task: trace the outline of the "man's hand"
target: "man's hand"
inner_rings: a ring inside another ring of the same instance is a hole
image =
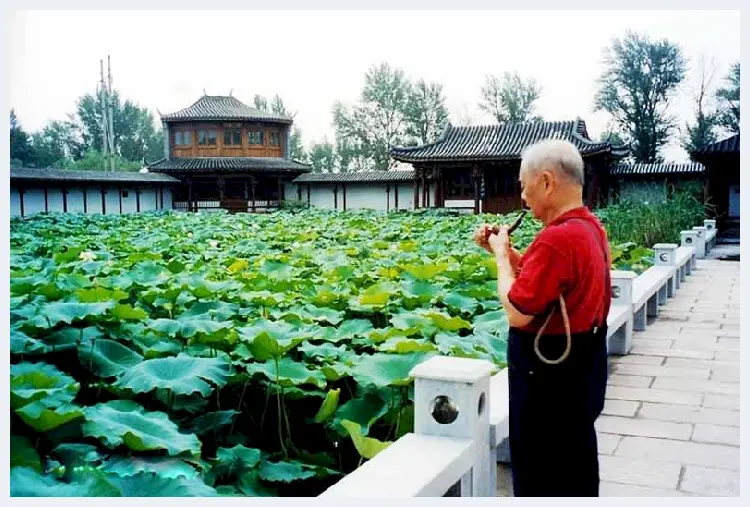
[[[494,232],[491,237],[490,234],[494,227],[488,224],[483,224],[475,230],[473,237],[474,242],[479,246],[485,249],[488,253],[495,254],[488,238],[495,236]],[[512,270],[517,273],[518,271],[518,266],[522,257],[522,255],[517,249],[513,248],[509,237],[507,241],[509,246],[507,250],[510,263]],[[505,229],[507,238],[507,227],[503,226]]]

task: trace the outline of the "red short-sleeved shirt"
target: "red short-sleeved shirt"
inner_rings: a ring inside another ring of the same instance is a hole
[[[545,227],[523,255],[519,265],[519,273],[509,292],[509,300],[521,313],[535,316],[533,321],[520,330],[535,333],[542,326],[550,310],[555,307],[555,313],[545,330],[545,334],[564,334],[565,331],[557,297],[562,293],[566,304],[572,333],[586,332],[606,321],[611,301],[611,290],[609,286],[610,253],[605,231],[597,217],[584,206],[566,212]]]

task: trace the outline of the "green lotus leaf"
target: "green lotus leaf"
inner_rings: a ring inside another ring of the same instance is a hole
[[[48,351],[48,347],[41,341],[30,337],[18,329],[10,329],[10,350],[11,354],[20,355],[30,355],[43,354]]]
[[[82,427],[83,436],[96,438],[108,447],[113,449],[123,445],[134,451],[166,450],[168,454],[174,456],[188,453],[196,457],[200,456],[201,444],[195,435],[181,433],[175,422],[174,424],[164,412],[146,412],[142,406],[129,400],[115,400],[85,408],[85,422]]]
[[[137,475],[141,473],[151,473],[163,478],[174,479],[180,478],[195,479],[199,478],[199,474],[198,470],[187,462],[176,457],[160,456],[116,456],[111,457],[103,463],[100,469],[109,474],[113,474],[122,477],[129,477]]]
[[[43,315],[48,320],[50,328],[60,323],[70,324],[75,321],[85,319],[89,317],[101,316],[116,305],[112,300],[108,302],[96,303],[55,302],[44,305],[40,310],[40,315]]]
[[[208,497],[217,496],[217,491],[207,485],[199,478],[175,477],[177,478],[164,477],[152,472],[140,472],[140,473],[118,479],[116,484],[124,497]]]
[[[225,410],[206,413],[194,419],[191,426],[193,432],[200,436],[214,431],[218,431],[223,427],[232,424],[240,413],[235,410]]]
[[[75,292],[76,296],[81,303],[113,302],[117,302],[127,298],[128,297],[128,293],[119,289],[111,290],[101,287],[95,287],[90,289],[82,289]]]
[[[11,409],[17,409],[33,402],[43,400],[48,408],[52,408],[72,402],[81,387],[74,379],[60,371],[57,367],[43,362],[35,363],[24,362],[10,366],[10,379]]]
[[[150,392],[156,389],[165,389],[177,395],[190,395],[194,393],[199,393],[206,398],[211,394],[215,386],[221,387],[225,385],[230,375],[230,365],[224,358],[198,358],[182,353],[175,357],[158,358],[144,361],[130,368],[122,374],[114,384],[115,387],[127,388],[136,393],[143,393]]]
[[[351,438],[354,445],[360,455],[366,459],[371,459],[389,446],[393,442],[384,442],[371,437],[362,435],[360,425],[350,420],[344,420],[340,423],[346,430]]]
[[[449,266],[446,264],[425,264],[423,265],[406,265],[402,266],[402,269],[418,280],[427,281],[448,270]]]
[[[300,462],[292,461],[275,462],[264,461],[259,465],[258,475],[260,479],[269,482],[276,482],[289,483],[309,479],[317,475],[314,467]]]
[[[332,417],[338,407],[340,393],[340,389],[330,389],[314,418],[314,423],[321,423],[326,421]]]
[[[116,318],[122,320],[144,320],[149,316],[143,309],[139,308],[134,308],[128,304],[117,304],[110,312],[111,315]]]
[[[326,387],[326,380],[320,369],[310,370],[305,363],[297,362],[288,356],[278,360],[278,373],[275,360],[270,360],[263,363],[252,363],[247,365],[247,371],[251,374],[260,373],[273,382],[277,382],[277,374],[278,376],[278,384],[284,387],[290,387],[308,384],[321,388]]]
[[[415,366],[428,358],[432,354],[428,353],[396,354],[377,353],[371,356],[360,356],[359,361],[353,368],[353,375],[357,382],[363,384],[370,384],[379,387],[407,385],[411,383],[410,372]]]
[[[30,468],[38,472],[42,472],[42,463],[39,455],[36,450],[26,438],[11,434],[10,439],[10,467],[25,467]]]
[[[441,299],[452,310],[464,313],[473,314],[479,303],[477,299],[472,297],[464,296],[458,293],[452,292]]]
[[[400,337],[388,339],[385,343],[378,346],[378,350],[385,352],[390,352],[398,354],[406,354],[414,352],[430,352],[438,350],[436,346],[433,344],[424,340],[419,340]]]
[[[59,405],[56,400],[52,402],[51,398],[46,398],[25,405],[15,410],[16,414],[28,425],[35,430],[39,432],[48,432],[65,424],[83,416],[82,408],[71,404]]]
[[[304,336],[300,336],[300,333],[295,326],[283,321],[271,321],[263,319],[258,319],[253,325],[236,329],[241,339],[250,342],[249,348],[253,356],[256,360],[263,361],[277,357],[281,357],[304,340]]]
[[[110,340],[102,339],[94,341],[90,344],[84,343],[78,346],[78,354],[81,364],[90,370],[91,372],[100,377],[116,377],[130,368],[139,364],[143,361],[143,356],[116,341]]]

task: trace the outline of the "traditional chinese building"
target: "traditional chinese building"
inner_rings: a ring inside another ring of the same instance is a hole
[[[413,199],[415,208],[427,206],[440,207],[472,207],[474,212],[505,213],[521,208],[519,173],[522,150],[535,142],[547,139],[560,139],[570,141],[578,148],[585,162],[585,181],[584,198],[587,206],[594,207],[607,204],[610,182],[609,167],[628,154],[626,146],[614,146],[608,142],[591,141],[584,120],[562,122],[509,123],[500,125],[454,127],[449,124],[437,142],[415,147],[391,147],[390,154],[395,160],[411,164],[414,168]]]
[[[715,207],[715,215],[720,236],[726,236],[739,238],[740,222],[740,135],[736,134],[720,141],[711,144],[690,154],[692,159],[704,165],[707,171],[705,193],[707,202]]]
[[[298,176],[311,170],[309,166],[290,159],[290,141],[292,118],[259,110],[249,106],[232,96],[209,96],[205,95],[190,106],[179,111],[161,116],[165,131],[165,157],[147,168],[152,172],[167,174],[179,179],[182,184],[175,189],[174,208],[187,210],[224,209],[232,211],[266,211],[278,208],[292,190],[291,181]]]

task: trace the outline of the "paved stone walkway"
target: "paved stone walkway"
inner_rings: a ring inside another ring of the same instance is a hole
[[[739,330],[740,262],[698,259],[698,267],[667,304],[645,332],[634,332],[632,352],[626,356],[612,357],[605,409],[597,422],[600,450],[601,496],[740,496],[740,335]],[[501,465],[498,475],[499,494],[504,496],[510,493],[508,468]]]

